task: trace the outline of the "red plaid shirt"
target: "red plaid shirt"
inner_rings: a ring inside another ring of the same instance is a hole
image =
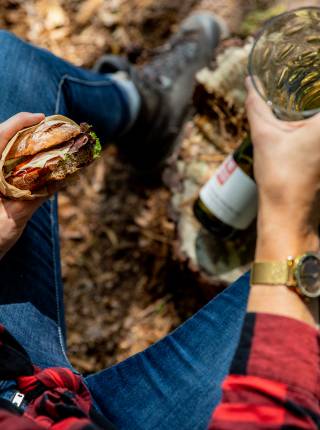
[[[111,423],[97,413],[93,407],[90,394],[81,377],[75,374],[71,370],[64,368],[54,368],[42,370],[32,365],[26,352],[23,348],[10,334],[4,327],[0,325],[0,380],[15,380],[17,384],[17,393],[24,395],[23,403],[18,406],[7,400],[0,398],[0,430],[42,430],[46,429],[57,430],[113,430],[116,428]]]
[[[319,339],[317,331],[306,324],[287,318],[262,314],[247,314],[239,346],[229,375],[223,385],[223,400],[214,412],[209,430],[316,429],[320,429]],[[112,425],[93,412],[90,395],[81,378],[67,369],[58,368],[42,370],[32,366],[26,352],[4,328],[0,326],[0,379],[16,379],[18,391],[25,395],[26,407],[22,409],[14,406],[8,401],[0,399],[0,428],[11,430],[84,430],[113,429]]]
[[[306,324],[289,318],[264,314],[248,314],[245,321],[239,346],[231,368],[230,374],[223,384],[223,397],[222,402],[214,412],[209,430],[261,430],[266,429],[270,430],[301,429],[315,430],[320,428],[320,389],[319,342],[320,338],[317,330]]]

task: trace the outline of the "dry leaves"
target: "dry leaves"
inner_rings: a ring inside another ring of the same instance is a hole
[[[65,287],[66,313],[69,336],[69,351],[73,364],[84,372],[92,372],[113,364],[146,347],[166,334],[189,316],[205,302],[189,270],[183,271],[173,257],[173,246],[180,244],[176,240],[177,212],[172,211],[172,194],[178,205],[191,211],[191,204],[211,166],[219,164],[224,152],[230,151],[242,126],[236,119],[236,131],[228,143],[223,138],[215,147],[212,137],[223,133],[230,110],[219,100],[214,101],[199,93],[197,121],[188,125],[175,171],[170,173],[170,191],[162,185],[151,190],[131,176],[128,168],[119,161],[115,147],[109,147],[100,161],[93,166],[59,197],[61,229],[62,264]],[[231,0],[216,1],[177,0],[2,0],[0,4],[0,26],[33,43],[46,48],[79,66],[90,67],[103,53],[127,54],[132,61],[141,62],[150,55],[150,49],[160,44],[194,7],[210,7],[213,12],[224,15],[229,24],[236,28],[243,12],[242,3],[248,6],[248,2]],[[178,231],[189,231],[195,218],[190,218]],[[182,184],[181,175],[188,179],[187,193],[181,194]],[[219,119],[218,129],[212,129],[211,114]],[[200,111],[202,103],[210,113]]]

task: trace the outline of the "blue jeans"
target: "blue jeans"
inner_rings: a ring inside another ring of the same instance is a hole
[[[238,343],[246,308],[248,293],[248,276],[245,275],[213,300],[175,331],[143,352],[132,357],[117,365],[84,378],[97,408],[120,429],[201,430],[206,428],[212,411],[220,398],[220,385],[228,370]],[[19,241],[0,263],[1,292],[0,297],[0,320],[25,348],[35,364],[41,367],[62,366],[72,368],[67,356],[59,246],[57,206],[56,198],[51,198],[33,216]],[[116,138],[130,121],[126,95],[111,76],[103,76],[77,68],[45,51],[31,46],[4,31],[0,31],[0,122],[20,111],[43,112],[48,115],[55,113],[65,114],[78,121],[90,122],[107,141]],[[12,382],[0,381],[0,395],[4,395]]]

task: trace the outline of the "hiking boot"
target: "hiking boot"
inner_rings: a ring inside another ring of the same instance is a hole
[[[118,69],[128,73],[136,86],[141,98],[141,108],[134,125],[116,142],[119,147],[124,158],[132,164],[141,173],[150,174],[160,172],[166,158],[172,153],[183,125],[192,106],[192,97],[195,85],[195,75],[202,68],[209,66],[214,56],[214,50],[217,46],[222,36],[226,35],[227,31],[222,21],[208,13],[201,13],[190,17],[183,22],[178,32],[162,47],[156,50],[152,61],[141,68],[129,67],[120,61]],[[96,71],[103,73],[114,66],[114,61],[108,56],[104,56],[105,62],[100,61],[100,67]]]
[[[97,73],[104,74],[111,74],[119,72],[126,72],[129,76],[131,73],[131,67],[132,67],[128,61],[125,57],[118,56],[118,55],[107,54],[100,57],[95,64],[92,69],[92,71]]]

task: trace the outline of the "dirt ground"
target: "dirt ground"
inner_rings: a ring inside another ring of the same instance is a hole
[[[89,373],[111,365],[145,348],[168,333],[192,314],[208,300],[172,257],[172,243],[175,237],[175,226],[170,216],[170,191],[162,185],[150,189],[133,177],[128,168],[118,160],[116,147],[110,146],[105,152],[101,160],[89,168],[76,185],[70,187],[60,195],[61,248],[68,334],[69,354],[72,362],[79,370]],[[134,63],[143,63],[149,57],[152,50],[170,36],[182,19],[195,9],[209,9],[225,18],[233,33],[244,37],[246,32],[241,25],[246,15],[257,11],[262,14],[266,9],[279,3],[271,1],[219,0],[84,0],[1,0],[0,5],[0,25],[29,41],[50,49],[56,54],[80,66],[91,67],[99,56],[106,52],[125,55]],[[290,7],[295,2],[286,2]]]

